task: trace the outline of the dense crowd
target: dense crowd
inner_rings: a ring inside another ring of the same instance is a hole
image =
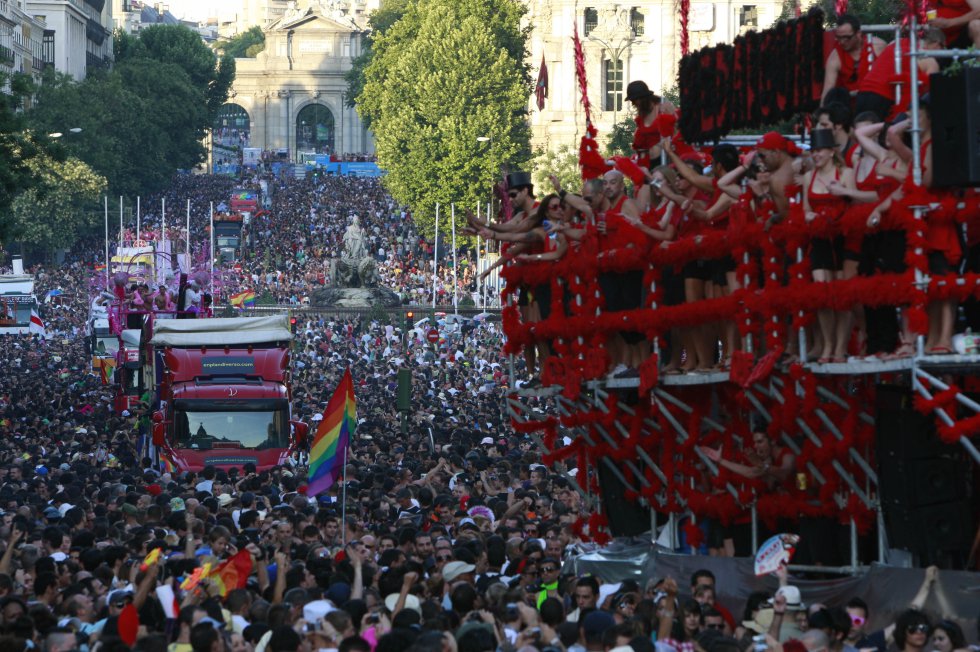
[[[305,453],[299,450],[285,466],[260,471],[252,466],[192,473],[166,473],[145,456],[151,405],[112,414],[111,391],[91,371],[83,336],[100,244],[82,241],[59,268],[32,266],[40,295],[59,287],[63,298],[44,312],[49,339],[0,338],[0,344],[0,521],[0,650],[68,651],[271,652],[326,650],[345,652],[888,652],[960,652],[968,648],[962,625],[923,608],[936,588],[936,570],[930,568],[916,597],[885,618],[858,597],[807,605],[799,581],[780,569],[771,590],[744,594],[703,569],[688,577],[625,577],[610,581],[572,572],[571,558],[588,543],[593,502],[580,488],[591,469],[545,465],[540,441],[510,428],[503,389],[511,383],[499,324],[477,320],[444,330],[435,346],[402,323],[302,312],[293,355],[293,415],[314,425],[345,369],[350,368],[356,385],[358,423],[341,481],[319,496],[307,496]],[[505,259],[527,264],[561,260],[597,235],[609,257],[627,240],[646,247],[727,228],[728,213],[737,201],[759,221],[781,222],[797,202],[805,220],[828,219],[838,200],[868,204],[867,225],[878,226],[895,186],[909,170],[902,120],[886,126],[883,115],[851,117],[847,104],[830,102],[821,110],[809,158],[782,136],[767,133],[751,156],[715,147],[712,174],[704,173],[702,155],[660,135],[670,111],[642,82],[633,82],[627,98],[638,105],[636,163],[648,166],[629,197],[620,170],[586,184],[581,196],[558,187],[537,203],[528,174],[510,175],[508,193],[516,216],[506,225],[471,219],[473,231],[511,245]],[[302,304],[313,289],[330,285],[328,260],[338,254],[346,227],[357,215],[385,284],[410,304],[432,301],[431,245],[374,179],[326,177],[313,180],[270,179],[272,205],[248,225],[248,256],[220,273],[217,289],[227,295],[249,288],[282,304]],[[674,333],[667,371],[722,367],[737,345],[734,329],[718,324]],[[209,176],[178,177],[164,196],[177,224],[190,198],[194,240],[203,239],[209,205],[227,200],[233,181]],[[733,260],[700,261],[676,272],[668,290],[671,302],[693,301],[735,289]],[[848,352],[851,315],[823,315],[814,331],[817,357],[836,360]],[[620,270],[600,279],[609,311],[640,306],[642,277]],[[815,281],[856,270],[844,242],[828,242],[811,253]],[[649,351],[642,335],[624,333],[610,345],[614,374],[635,372]],[[527,321],[547,319],[552,285],[522,288],[521,315]],[[408,366],[413,378],[413,411],[403,419],[394,410],[398,369]],[[775,478],[793,463],[760,440],[759,466]],[[475,260],[462,249],[457,293],[475,292]],[[240,588],[200,572],[229,562],[244,580]],[[437,303],[449,303],[454,289],[447,264],[436,279]],[[156,197],[147,199],[143,229],[161,228]],[[542,363],[529,352],[513,371],[526,378]],[[933,335],[932,348],[950,345],[944,330]],[[671,165],[648,167],[663,154]]]
[[[384,191],[378,178],[323,175],[302,180],[257,172],[241,181],[225,177],[190,175],[178,177],[166,192],[143,199],[141,221],[141,239],[154,239],[161,228],[161,199],[167,207],[168,236],[182,253],[187,200],[190,200],[192,244],[196,269],[206,269],[210,207],[227,208],[233,187],[243,186],[259,193],[268,210],[259,210],[242,232],[244,241],[239,261],[224,261],[215,268],[216,303],[223,304],[236,293],[247,289],[285,305],[310,305],[313,290],[334,285],[333,261],[341,256],[344,233],[356,216],[366,236],[365,249],[377,261],[378,284],[395,292],[404,303],[425,304],[435,302],[440,306],[454,303],[454,277],[450,241],[441,236],[438,274],[433,273],[434,236],[420,234],[408,211],[396,204]],[[476,283],[476,254],[474,248],[461,245],[458,251],[455,300],[481,306]],[[130,242],[136,235],[130,219],[123,238]],[[96,263],[100,249],[93,245],[87,258]]]
[[[500,361],[501,334],[495,325],[474,323],[452,333],[435,349],[411,337],[407,346],[392,325],[309,314],[300,327],[294,365],[294,413],[311,424],[347,366],[355,376],[359,424],[348,458],[346,492],[338,485],[314,499],[306,496],[302,454],[283,467],[261,472],[249,467],[182,474],[161,473],[138,449],[147,409],[117,416],[109,411],[109,389],[88,371],[80,333],[85,300],[68,298],[63,306],[47,311],[48,341],[7,338],[0,343],[0,436],[7,444],[0,456],[0,648],[7,650],[145,650],[178,652],[336,650],[364,652],[536,650],[540,652],[733,652],[764,647],[775,652],[881,650],[953,652],[967,648],[961,626],[915,608],[872,630],[869,607],[857,598],[838,604],[805,605],[792,578],[782,571],[779,591],[728,601],[737,587],[716,586],[715,576],[704,570],[689,578],[640,578],[609,582],[569,572],[568,561],[589,534],[580,523],[588,509],[570,477],[543,466],[537,442],[507,428],[500,388],[508,382]],[[244,588],[229,588],[212,579],[182,590],[196,568],[241,557],[245,550]],[[407,363],[413,372],[415,407],[404,433],[391,407],[396,392],[395,369]],[[35,269],[42,291],[56,283],[81,287],[90,272],[81,264],[55,270]],[[931,570],[913,603],[922,607],[937,577]]]

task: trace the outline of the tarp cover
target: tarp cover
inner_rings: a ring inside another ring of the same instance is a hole
[[[275,315],[266,317],[191,319],[183,320],[159,320],[155,322],[155,331],[150,343],[156,346],[191,347],[199,346],[218,347],[289,341],[292,337],[289,327],[289,321],[287,315]]]
[[[775,576],[755,577],[753,567],[754,559],[683,555],[664,552],[647,544],[631,545],[614,545],[574,558],[568,571],[580,576],[586,573],[594,575],[606,582],[615,582],[630,578],[638,581],[642,590],[647,580],[672,576],[685,593],[692,575],[698,569],[708,569],[715,575],[717,599],[740,621],[746,599],[752,591],[761,590],[775,592],[779,584]],[[804,604],[844,605],[852,597],[859,597],[872,606],[866,631],[871,632],[893,623],[897,615],[907,609],[923,581],[925,571],[921,569],[900,568],[874,564],[863,574],[824,580],[799,580],[791,578],[790,583],[800,588]],[[977,615],[980,610],[980,575],[971,572],[941,570],[927,597],[924,610],[934,623],[941,616],[958,622],[970,640],[976,635]]]
[[[122,331],[122,338],[124,346],[139,349],[142,331],[138,329],[127,329]]]

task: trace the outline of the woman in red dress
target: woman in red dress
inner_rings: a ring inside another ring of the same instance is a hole
[[[838,184],[845,189],[853,189],[855,185],[853,169],[845,167],[836,149],[836,145],[831,130],[819,129],[813,132],[811,147],[815,168],[804,176],[804,215],[807,222],[819,222],[840,227],[841,218],[847,207],[847,200],[831,191],[832,184]],[[810,258],[813,281],[820,283],[827,283],[842,275],[845,246],[844,237],[835,232],[827,237],[819,237],[811,239]],[[822,340],[822,346],[818,362],[845,362],[852,321],[844,315],[836,315],[831,308],[823,308],[818,311],[818,324]]]

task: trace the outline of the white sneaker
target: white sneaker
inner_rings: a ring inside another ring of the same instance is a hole
[[[629,368],[624,364],[620,363],[608,374],[607,378],[614,378],[618,374],[624,372]]]

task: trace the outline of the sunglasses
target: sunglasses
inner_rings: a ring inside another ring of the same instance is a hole
[[[552,203],[554,204],[549,204],[548,209],[551,210],[560,210],[561,208],[561,204],[559,203]]]
[[[708,629],[719,630],[723,630],[724,628],[724,624],[720,624],[716,623],[714,624],[708,624],[704,626]]]
[[[508,192],[508,197],[512,199],[516,198],[518,196],[519,192],[515,191],[512,191]]]
[[[440,555],[436,557],[437,561],[448,561],[452,559],[452,555]]]
[[[923,623],[916,625],[910,625],[907,629],[907,633],[929,633],[931,627],[927,624]]]

